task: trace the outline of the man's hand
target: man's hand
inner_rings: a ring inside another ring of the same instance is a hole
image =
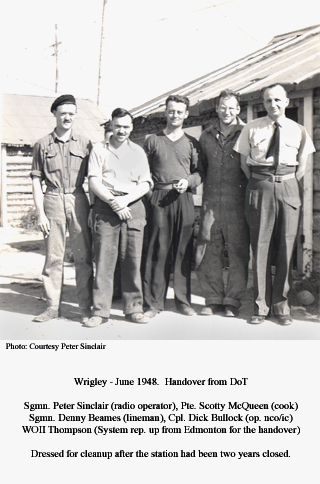
[[[181,180],[172,186],[180,193],[184,193],[187,190],[188,186],[188,180],[186,179],[181,179]]]
[[[113,211],[117,212],[126,208],[128,204],[128,200],[126,196],[124,195],[122,196],[117,196],[113,198],[113,199],[109,201],[109,205],[112,209]]]
[[[121,210],[116,211],[117,216],[118,215],[121,220],[125,220],[130,219],[132,218],[130,210],[130,208],[126,207]]]
[[[45,238],[48,237],[50,230],[50,225],[49,221],[44,212],[40,212],[42,213],[38,214],[38,225],[39,229],[43,232]]]

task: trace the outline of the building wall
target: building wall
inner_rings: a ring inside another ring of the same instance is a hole
[[[313,270],[320,274],[320,88],[314,90],[314,100],[313,105],[314,109],[313,120],[313,133],[308,133],[313,136],[313,140],[316,150],[313,156],[313,249]],[[159,115],[155,116],[152,115],[147,118],[137,118],[134,122],[134,129],[130,139],[142,146],[147,134],[158,133],[165,127],[165,118]],[[185,127],[200,126],[205,128],[211,124],[217,116],[213,107],[204,114],[197,116],[189,116],[185,122]],[[290,103],[290,107],[297,107],[299,111],[299,119],[303,114],[303,103],[298,99],[292,99]],[[254,103],[254,117],[256,117],[258,112],[264,110],[263,103]],[[245,123],[246,121],[246,103],[242,103],[240,116]]]
[[[315,272],[320,273],[320,89],[314,89],[314,102],[313,131],[313,140],[316,150],[313,156],[314,163],[313,170],[313,180],[314,184],[313,189],[313,268]]]
[[[6,193],[2,193],[2,197],[4,196],[5,200],[2,199],[2,204],[6,206],[5,222],[9,225],[15,227],[27,227],[33,224],[32,219],[34,216],[34,209],[32,191],[32,184],[30,175],[32,160],[32,148],[28,146],[21,147],[7,146],[2,149],[2,164],[5,164],[6,187],[5,188]]]

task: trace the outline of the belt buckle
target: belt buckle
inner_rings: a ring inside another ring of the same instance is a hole
[[[282,176],[280,175],[273,175],[274,179],[275,182],[280,183],[282,182]]]

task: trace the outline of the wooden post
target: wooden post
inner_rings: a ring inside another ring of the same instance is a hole
[[[254,113],[253,104],[248,103],[247,108],[247,123],[253,121],[254,117]],[[252,270],[253,262],[253,256],[251,244],[250,245],[250,258],[248,266],[250,270]]]
[[[253,119],[253,104],[248,104],[247,107],[247,123],[251,122]]]
[[[99,63],[98,78],[97,99],[97,106],[99,106],[100,100],[100,94],[101,74],[102,54],[103,50],[104,38],[104,28],[105,10],[107,2],[107,0],[103,0],[102,18],[101,23],[101,33],[100,44]]]
[[[7,160],[6,147],[3,145],[1,148],[1,164],[0,183],[1,181],[0,190],[1,191],[0,198],[1,196],[0,203],[0,225],[3,227],[7,227],[7,178],[6,174],[7,168]]]
[[[301,231],[300,242],[302,250],[298,251],[298,271],[309,276],[312,271],[313,233],[313,155],[311,154],[308,158],[306,170],[303,181],[303,201],[301,219]],[[304,98],[303,115],[304,113],[304,126],[312,138],[313,132],[313,91],[309,89]]]
[[[55,26],[55,45],[54,43],[55,50],[56,64],[56,68],[55,87],[55,93],[59,92],[58,91],[59,74],[58,63],[58,53],[59,55],[58,47],[58,43],[57,30],[58,28],[56,23]]]

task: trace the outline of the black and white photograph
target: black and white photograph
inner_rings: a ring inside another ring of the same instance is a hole
[[[80,4],[74,0],[19,0],[2,6],[2,111],[0,193],[0,354],[5,397],[2,402],[4,481],[14,484],[29,475],[36,484],[47,474],[46,481],[75,479],[82,484],[89,479],[144,482],[210,481],[255,483],[316,481],[316,436],[320,430],[317,411],[320,322],[320,12],[314,0],[293,3],[288,0],[94,0]]]

